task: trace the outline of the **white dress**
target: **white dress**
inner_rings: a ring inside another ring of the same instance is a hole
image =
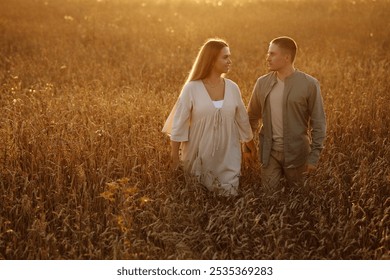
[[[221,108],[216,108],[201,80],[188,82],[184,87],[162,130],[169,135],[172,141],[181,142],[181,159],[184,169],[198,178],[199,182],[209,189],[225,195],[237,195],[241,165],[241,148],[240,141],[247,142],[251,140],[253,136],[248,117],[238,86],[231,80],[225,78],[225,90],[223,103]]]

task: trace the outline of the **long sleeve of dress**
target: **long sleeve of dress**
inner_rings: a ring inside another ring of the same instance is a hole
[[[237,106],[235,118],[239,132],[240,141],[244,142],[248,142],[253,139],[253,133],[250,124],[247,112],[244,104],[242,98],[241,94],[238,88],[237,89],[238,93],[237,94]]]
[[[193,103],[191,98],[190,89],[185,85],[178,99],[166,121],[164,126],[161,132],[167,133],[172,141],[181,142],[188,141],[189,137],[190,118],[191,114],[192,104]]]

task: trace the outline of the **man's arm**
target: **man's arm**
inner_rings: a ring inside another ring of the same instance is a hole
[[[258,127],[258,124],[262,114],[261,109],[260,97],[259,86],[259,81],[257,81],[252,92],[252,95],[249,102],[247,109],[249,120],[253,134],[254,136],[256,132]],[[251,163],[255,162],[257,157],[257,151],[256,146],[253,140],[253,138],[251,141],[243,144],[243,149],[244,153],[250,153]]]
[[[312,93],[310,94],[309,101],[310,124],[311,128],[311,139],[312,137],[311,150],[307,162],[308,166],[316,166],[318,162],[321,151],[323,147],[326,135],[326,118],[324,110],[323,100],[321,95],[320,84],[316,80],[312,88]]]
[[[252,92],[252,95],[249,102],[247,109],[249,120],[253,134],[255,135],[256,132],[258,127],[259,121],[260,120],[262,115],[262,111],[260,99],[259,80],[257,80],[257,81]]]

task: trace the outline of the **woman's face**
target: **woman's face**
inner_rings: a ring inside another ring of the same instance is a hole
[[[224,47],[220,52],[215,62],[213,67],[213,71],[220,74],[226,73],[230,70],[231,60],[230,58],[231,56],[229,47]]]

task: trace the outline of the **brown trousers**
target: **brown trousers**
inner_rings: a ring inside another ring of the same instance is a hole
[[[278,187],[283,176],[286,178],[287,182],[290,187],[296,186],[297,187],[302,187],[304,183],[306,170],[306,164],[303,165],[296,168],[289,168],[285,167],[284,162],[284,156],[283,152],[277,151],[272,150],[270,158],[269,163],[266,167],[261,167],[262,185],[263,187],[270,191],[274,191],[278,190]]]

